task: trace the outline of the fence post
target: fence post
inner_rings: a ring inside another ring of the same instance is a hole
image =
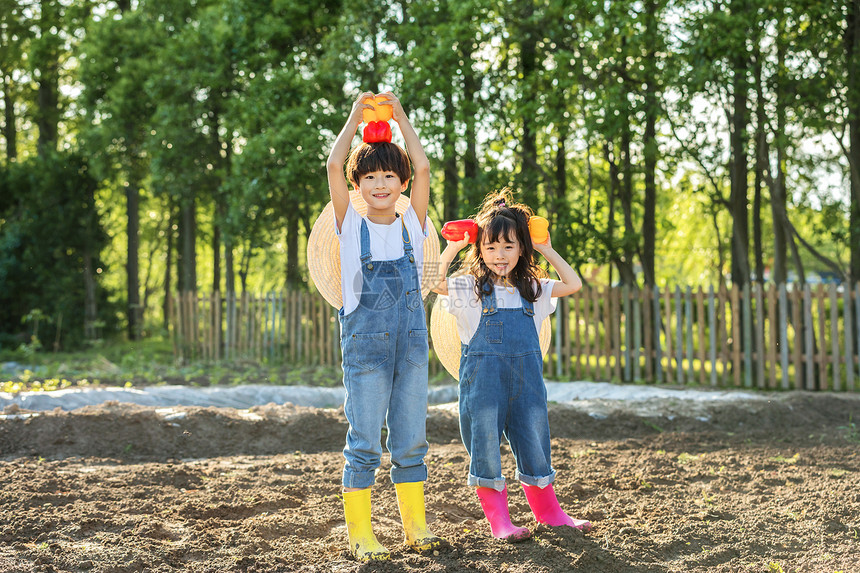
[[[844,300],[843,312],[845,319],[844,329],[845,335],[845,351],[846,377],[846,387],[848,391],[854,391],[854,360],[853,343],[854,324],[852,320],[852,295],[850,285],[846,285],[843,291],[843,302]]]
[[[803,291],[804,305],[803,314],[805,349],[805,372],[806,376],[805,383],[806,390],[814,390],[815,383],[814,378],[814,337],[812,319],[812,311],[811,290],[810,286],[806,284]]]
[[[676,329],[676,371],[678,383],[682,385],[686,383],[685,376],[685,371],[683,363],[684,355],[683,317],[681,301],[682,297],[680,286],[676,284],[675,293]]]
[[[827,369],[828,365],[827,356],[828,350],[826,342],[826,330],[825,325],[826,315],[824,306],[824,285],[820,282],[817,287],[815,296],[818,302],[818,340],[820,341],[816,346],[818,351],[817,356],[818,368],[816,389],[821,390],[827,389]]]
[[[780,351],[780,356],[782,375],[782,382],[781,384],[783,389],[789,389],[789,346],[787,334],[787,319],[788,313],[786,287],[785,283],[779,285],[778,301],[779,307],[779,329]]]
[[[743,331],[744,378],[744,385],[748,388],[752,387],[752,351],[753,347],[751,318],[751,294],[750,283],[744,283],[742,290],[742,309]]]
[[[699,375],[699,384],[705,386],[706,358],[705,353],[706,349],[705,342],[705,329],[706,323],[704,307],[704,293],[700,284],[697,289],[696,295],[697,307],[698,329],[698,338],[699,348],[698,353],[700,366]]]
[[[661,321],[662,315],[660,311],[660,293],[659,288],[655,283],[651,303],[653,306],[653,331],[655,356],[654,357],[656,373],[656,380],[659,384],[663,382],[662,352],[662,348],[660,336],[661,332]]]
[[[555,318],[555,340],[556,362],[556,370],[555,374],[557,378],[561,379],[562,375],[562,333],[564,306],[564,298],[562,298],[558,300],[559,312],[557,312]]]
[[[631,381],[632,373],[631,352],[630,352],[632,344],[631,339],[631,331],[630,320],[631,316],[629,290],[629,286],[625,284],[622,288],[622,294],[624,301],[623,305],[625,318],[624,323],[625,327],[624,338],[624,381],[627,382]]]
[[[632,305],[633,309],[633,378],[635,382],[641,380],[640,365],[641,331],[641,324],[640,301],[641,292],[638,288],[634,287],[631,293],[633,297]]]
[[[831,308],[830,307],[831,329],[831,357],[833,369],[832,380],[833,378],[833,390],[838,391],[842,389],[839,350],[838,321],[838,315],[836,285],[831,283],[829,295]]]
[[[738,387],[742,384],[740,380],[741,374],[741,350],[742,344],[741,340],[740,295],[738,284],[733,284],[730,293],[730,297],[732,329],[732,361],[733,381],[734,387]]]
[[[717,369],[716,365],[717,345],[717,326],[714,293],[713,285],[709,285],[708,292],[709,338],[710,345],[709,356],[711,366],[710,379],[712,387],[717,385]]]
[[[688,364],[688,369],[686,378],[688,383],[695,382],[694,367],[693,329],[692,316],[692,290],[690,286],[686,286],[685,291],[684,305],[685,309],[686,341],[686,352]]]
[[[767,385],[765,379],[765,363],[764,340],[764,314],[762,290],[762,283],[756,282],[752,284],[755,301],[755,312],[756,318],[754,327],[755,335],[755,346],[756,386],[764,389]]]

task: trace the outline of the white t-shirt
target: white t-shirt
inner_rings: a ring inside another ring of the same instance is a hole
[[[348,206],[339,234],[337,231],[336,216],[333,221],[340,244],[341,278],[343,309],[345,315],[353,311],[358,305],[363,282],[361,267],[361,224],[362,218],[350,202]],[[377,224],[365,219],[369,231],[372,260],[396,260],[404,255],[401,220],[399,216],[392,224]],[[402,216],[412,244],[414,260],[417,268],[419,284],[422,278],[423,246],[426,234],[411,204]]]
[[[456,317],[459,336],[462,342],[468,344],[477,331],[482,314],[482,304],[475,291],[475,278],[470,274],[447,278],[448,296],[442,296],[440,304],[447,311]],[[534,319],[535,327],[538,334],[544,319],[555,311],[557,298],[551,296],[554,284],[559,281],[548,279],[539,279],[542,289],[541,294],[534,304]],[[507,286],[495,285],[495,292],[497,308],[522,308],[522,299],[516,288],[512,294]]]

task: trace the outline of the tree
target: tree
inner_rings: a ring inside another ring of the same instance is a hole
[[[158,72],[154,51],[159,42],[156,30],[144,11],[131,12],[126,4],[120,2],[115,18],[105,18],[92,26],[81,49],[81,81],[83,85],[82,100],[87,118],[82,131],[83,146],[93,158],[97,173],[122,189],[126,206],[126,303],[127,335],[130,340],[139,339],[143,328],[143,309],[140,298],[139,245],[140,225],[140,191],[149,170],[149,159],[146,148],[148,127],[156,105],[145,87],[149,78]]]
[[[99,284],[106,270],[98,255],[107,242],[94,201],[98,181],[91,175],[87,162],[77,154],[62,154],[47,150],[42,154],[0,169],[0,196],[15,198],[13,203],[0,210],[0,220],[4,221],[0,243],[0,322],[3,326],[0,342],[24,342],[21,319],[36,309],[54,324],[54,349],[80,347],[84,341],[102,337],[103,332],[113,326],[112,310],[108,300],[110,293]]]

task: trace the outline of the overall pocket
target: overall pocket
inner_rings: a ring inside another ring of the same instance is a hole
[[[406,358],[409,363],[417,367],[422,367],[427,365],[429,356],[429,352],[428,333],[426,329],[413,329],[408,332],[407,349],[407,353]]]
[[[344,363],[353,366],[361,371],[370,371],[376,369],[387,361],[389,357],[389,332],[376,333],[352,334],[346,337],[344,348]]]
[[[418,309],[422,304],[422,294],[419,288],[414,289],[405,291],[406,304],[407,308],[411,311]]]
[[[503,323],[499,321],[487,321],[485,324],[485,338],[488,343],[497,344],[502,344]]]

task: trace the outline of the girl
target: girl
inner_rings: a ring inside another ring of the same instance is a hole
[[[495,538],[518,542],[532,535],[527,528],[514,526],[510,520],[505,479],[501,472],[500,444],[503,436],[508,440],[516,460],[517,475],[536,520],[549,526],[567,526],[587,531],[592,527],[588,521],[573,519],[561,509],[552,486],[556,473],[551,464],[547,406],[538,333],[543,320],[554,311],[556,297],[570,295],[582,287],[580,277],[552,247],[548,236],[543,243],[533,244],[529,232],[530,208],[513,202],[509,189],[487,196],[476,217],[477,236],[465,259],[468,275],[449,278],[438,286],[436,291],[447,296],[445,308],[455,317],[461,342],[459,402],[461,437],[470,456],[468,483],[477,487],[477,495]],[[441,257],[442,268],[447,268],[458,252],[468,244],[468,234],[463,240],[449,243]],[[534,263],[533,250],[542,254],[559,275],[559,281],[543,278],[544,272]]]

